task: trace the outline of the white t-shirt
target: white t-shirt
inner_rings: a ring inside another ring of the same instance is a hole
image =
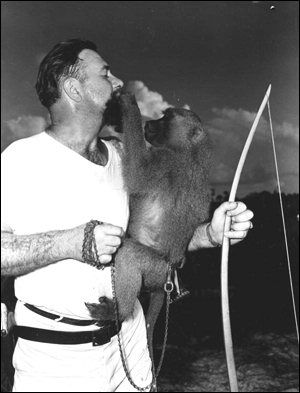
[[[126,231],[129,216],[128,197],[123,187],[120,158],[114,146],[106,141],[109,158],[106,166],[99,166],[89,161],[43,132],[35,136],[17,141],[8,147],[2,154],[1,194],[2,194],[1,220],[13,230],[15,235],[25,235],[72,228],[83,224],[93,219],[120,226]],[[84,302],[98,302],[99,296],[111,295],[110,269],[99,270],[81,262],[68,259],[38,269],[33,272],[17,278],[15,284],[15,294],[19,300],[75,318],[90,319],[89,314]]]
[[[16,235],[24,235],[72,228],[83,224],[93,219],[113,224],[122,227],[126,232],[129,216],[128,197],[123,186],[120,157],[113,143],[104,141],[108,149],[108,163],[104,166],[95,165],[44,132],[35,136],[17,141],[8,147],[1,155],[1,219],[3,226],[11,228]],[[79,261],[68,259],[38,269],[15,279],[15,294],[19,300],[16,310],[16,324],[59,330],[95,330],[94,325],[85,328],[53,322],[24,309],[23,302],[29,303],[56,314],[79,319],[91,319],[84,302],[97,302],[100,296],[112,297],[110,267],[100,270]],[[43,378],[41,380],[41,385],[37,384],[38,374],[34,376],[36,389],[44,388],[40,390],[33,390],[31,383],[34,369],[38,371],[41,348],[54,348],[54,352],[68,346],[37,343],[19,339],[14,356],[16,375],[19,387],[14,386],[14,391],[46,391]],[[133,316],[123,323],[122,332],[135,356],[131,356],[132,368],[144,358],[147,377],[143,374],[143,387],[151,375],[151,364],[148,353],[144,318],[142,309],[137,299]],[[89,358],[94,361],[95,352],[87,357],[82,355],[77,359],[77,354],[86,350],[91,351],[91,343],[69,348],[75,358],[72,366],[57,369],[55,361],[46,365],[54,384],[51,391],[74,391],[75,381],[70,388],[70,378],[86,378],[87,372],[82,373],[82,362],[84,358],[89,371]],[[105,379],[99,382],[100,372],[97,368],[92,367],[95,379],[89,376],[91,383],[84,391],[109,391],[102,388],[113,389],[122,385],[121,381],[126,379],[122,372],[117,343],[114,339],[110,344],[98,348],[98,354],[107,347],[105,357],[113,359],[112,376],[106,368]],[[55,376],[59,376],[60,383],[55,390]],[[121,369],[118,378],[114,378],[117,369]],[[84,388],[77,381],[78,390]]]

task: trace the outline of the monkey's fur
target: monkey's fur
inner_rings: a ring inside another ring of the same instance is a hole
[[[135,98],[129,93],[122,93],[118,98],[121,110],[121,128],[123,133],[124,143],[122,155],[123,173],[125,184],[130,196],[130,218],[127,237],[115,256],[115,289],[120,320],[123,320],[133,312],[134,305],[142,287],[151,292],[150,303],[146,318],[149,346],[152,356],[152,336],[155,323],[164,301],[164,285],[166,281],[168,261],[174,266],[183,265],[187,248],[196,228],[208,218],[208,200],[211,147],[210,138],[201,121],[194,113],[188,110],[171,108],[167,109],[161,119],[148,121],[145,127],[145,137],[143,131],[141,117]],[[114,301],[105,297],[101,297],[98,304],[86,304],[93,318],[103,321],[115,319]],[[147,148],[145,139],[153,146]]]

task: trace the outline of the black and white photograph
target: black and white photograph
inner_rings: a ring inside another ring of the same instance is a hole
[[[1,1],[1,392],[299,392],[299,1]]]

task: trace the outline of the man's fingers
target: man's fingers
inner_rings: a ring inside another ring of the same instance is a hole
[[[96,226],[94,230],[96,243],[97,243],[97,249],[99,257],[100,262],[104,264],[111,262],[112,256],[117,250],[119,246],[120,246],[125,235],[124,231],[121,227],[115,226],[111,224],[104,223]]]
[[[103,255],[107,254],[108,255],[114,254],[117,251],[118,247],[114,247],[106,246],[103,251]]]
[[[121,245],[122,241],[120,237],[116,236],[106,236],[105,240],[105,244],[108,246],[115,247],[119,247]]]
[[[112,255],[108,255],[104,254],[105,255],[101,255],[99,258],[100,262],[103,264],[105,264],[111,262],[112,258]]]
[[[244,231],[248,231],[248,230],[253,228],[253,225],[251,221],[247,221],[247,222],[236,223],[232,223],[231,226],[231,230],[238,232]]]
[[[125,233],[121,227],[114,226],[110,224],[103,224],[95,227],[94,232],[96,241],[99,246],[99,242],[103,246],[108,246],[119,247],[125,235]]]
[[[230,239],[244,239],[247,235],[249,230],[253,228],[253,223],[250,221],[245,221],[247,222],[236,223],[232,223],[231,226],[231,230],[224,233],[224,235]]]
[[[113,224],[107,224],[105,223],[101,225],[102,226],[98,226],[94,229],[99,229],[99,227],[101,227],[104,232],[106,235],[117,236],[121,238],[122,238],[125,236],[125,232],[124,231],[121,227],[112,225]]]
[[[246,210],[242,212],[238,215],[232,217],[232,222],[239,223],[245,222],[249,222],[254,216],[254,213],[251,211],[247,209]]]
[[[227,238],[232,239],[244,239],[247,235],[247,231],[226,231],[228,232],[224,232],[224,234]]]
[[[225,215],[226,213],[235,209],[238,207],[238,203],[236,202],[224,202],[216,209],[215,213],[218,215]]]
[[[247,210],[247,206],[242,202],[233,202],[236,203],[236,207],[235,207],[228,209],[227,214],[228,216],[233,217],[239,215],[240,215]],[[232,207],[232,206],[233,205],[229,206]]]

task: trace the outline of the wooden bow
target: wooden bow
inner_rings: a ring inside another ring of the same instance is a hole
[[[228,283],[228,271],[229,249],[230,240],[223,235],[221,266],[221,286],[222,308],[223,330],[228,374],[231,392],[238,392],[238,386],[233,350],[229,306]],[[255,132],[257,128],[258,123],[269,98],[271,89],[271,85],[270,84],[262,102],[253,124],[250,131],[240,158],[234,178],[229,198],[229,202],[234,202],[242,170]],[[224,227],[224,233],[230,230],[231,224],[231,218],[226,215]]]

